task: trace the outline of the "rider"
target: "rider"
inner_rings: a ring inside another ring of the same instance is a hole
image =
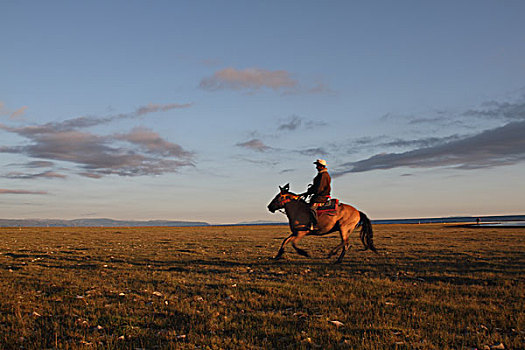
[[[300,195],[303,196],[307,196],[312,195],[310,202],[311,217],[314,228],[316,227],[318,222],[316,208],[324,204],[330,199],[331,183],[331,179],[326,167],[327,167],[326,161],[322,159],[317,159],[314,163],[318,172],[317,176],[313,180],[313,184],[309,186],[308,191]]]

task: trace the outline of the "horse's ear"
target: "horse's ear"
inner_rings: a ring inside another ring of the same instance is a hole
[[[283,186],[284,187],[279,186],[280,192],[283,194],[288,192],[289,190],[289,183]]]

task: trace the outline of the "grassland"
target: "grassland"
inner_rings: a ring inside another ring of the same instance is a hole
[[[338,237],[308,237],[299,244],[311,253],[312,258],[300,257],[289,246],[283,260],[270,260],[289,230],[283,226],[168,228],[0,228],[0,349],[7,349],[171,349],[475,349],[490,348],[502,344],[507,349],[523,349],[525,343],[524,280],[525,264],[525,229],[473,229],[436,225],[377,225],[375,229],[375,242],[382,255],[362,250],[356,234],[352,240],[352,248],[341,265],[334,265],[324,255],[338,243]]]

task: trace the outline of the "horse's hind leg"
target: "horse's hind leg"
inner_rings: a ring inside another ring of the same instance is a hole
[[[335,260],[335,264],[343,263],[342,262],[342,261],[346,253],[346,252],[349,248],[349,245],[348,240],[347,238],[346,242],[342,243],[343,247],[343,248],[340,255],[336,261]]]
[[[337,248],[341,246],[342,246],[342,250],[340,255],[336,261],[335,263],[337,264],[341,263],[346,253],[349,248],[349,239],[350,235],[353,231],[353,227],[352,229],[346,229],[346,230],[342,228],[341,231],[341,236],[342,242]]]
[[[341,243],[331,250],[328,254],[327,258],[330,258],[338,252],[341,248],[344,249],[346,243],[344,238],[342,229],[340,227],[339,231],[341,240]],[[347,237],[349,236],[348,234]],[[348,241],[348,238],[347,239]]]
[[[344,242],[341,243],[331,250],[328,254],[327,258],[331,258],[334,255],[343,247],[344,247]]]
[[[284,248],[286,244],[290,241],[295,238],[295,233],[292,233],[291,235],[284,239],[279,250],[277,254],[274,258],[276,260],[281,258],[284,252]]]

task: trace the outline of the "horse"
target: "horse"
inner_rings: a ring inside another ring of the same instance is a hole
[[[280,259],[284,252],[284,248],[290,241],[297,254],[308,257],[309,255],[306,251],[295,246],[304,236],[311,235],[323,236],[337,231],[340,233],[341,243],[329,252],[328,258],[332,257],[341,248],[341,252],[335,263],[341,263],[349,247],[349,237],[356,227],[361,226],[360,238],[365,250],[369,249],[377,254],[373,241],[373,232],[370,220],[364,213],[347,204],[340,203],[337,207],[334,214],[326,213],[319,216],[318,221],[318,228],[314,230],[311,226],[310,210],[310,206],[301,196],[289,191],[289,183],[282,187],[279,186],[280,191],[268,205],[268,210],[273,213],[277,210],[284,209],[285,213],[288,218],[291,231],[291,235],[284,239],[278,252],[274,259]]]

